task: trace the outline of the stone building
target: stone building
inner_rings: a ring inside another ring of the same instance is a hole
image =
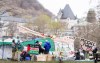
[[[68,27],[65,28],[67,29],[63,32],[61,32],[61,35],[73,35],[73,27],[77,22],[77,18],[74,14],[72,10],[69,5],[68,3],[64,8],[65,9],[60,9],[57,16],[57,20],[61,21],[62,22],[66,23],[66,26],[68,23]]]

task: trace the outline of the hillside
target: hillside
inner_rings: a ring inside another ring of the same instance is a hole
[[[30,16],[34,17],[40,15],[38,14],[44,13],[48,15],[48,16],[52,16],[53,14],[42,6],[37,0],[0,0],[0,12],[3,11],[10,12],[13,16],[22,17],[26,16]]]

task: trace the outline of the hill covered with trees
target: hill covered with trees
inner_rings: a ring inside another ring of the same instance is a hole
[[[46,14],[51,17],[53,14],[42,6],[38,1],[39,0],[0,0],[0,12],[3,11],[9,12],[13,15],[12,16],[22,17],[26,16],[30,16],[34,17],[40,15],[42,13]]]

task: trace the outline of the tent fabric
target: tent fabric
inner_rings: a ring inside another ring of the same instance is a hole
[[[46,38],[43,40],[39,40],[42,41],[45,43],[45,40],[48,40],[50,42],[51,46],[50,51],[55,51],[55,46],[54,41],[50,38]],[[43,45],[44,47],[44,44]]]
[[[51,46],[51,47],[50,51],[54,51],[55,49],[54,41],[50,38],[45,38],[41,39],[38,39],[39,42],[42,42],[42,47],[43,47],[46,40],[48,40],[50,42]],[[34,45],[37,40],[32,40],[30,41],[21,42],[21,44],[19,48],[21,48],[22,50],[23,47],[29,45],[27,44]],[[11,42],[0,42],[0,46],[5,45],[11,45],[13,43]]]
[[[0,42],[0,46],[3,45],[11,45],[13,43],[11,42]]]
[[[2,45],[6,46],[4,45],[10,45],[11,47],[12,43],[13,42],[0,42],[0,46],[4,46]],[[22,42],[19,46],[19,43],[17,46],[18,50],[23,50],[24,46],[23,48]]]

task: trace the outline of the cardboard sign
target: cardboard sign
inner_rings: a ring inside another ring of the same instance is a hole
[[[37,61],[46,61],[47,55],[37,55]]]

